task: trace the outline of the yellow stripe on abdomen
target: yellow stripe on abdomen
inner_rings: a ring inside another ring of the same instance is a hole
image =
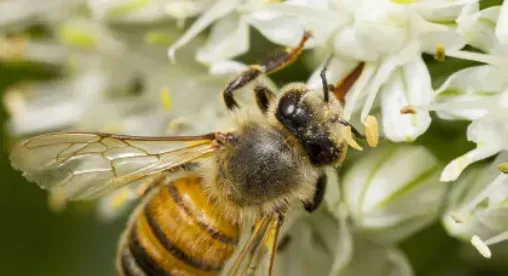
[[[142,208],[128,230],[126,245],[139,268],[148,276],[181,275],[218,275],[225,263],[231,256],[235,250],[239,234],[239,228],[234,224],[224,220],[220,215],[220,210],[209,202],[203,194],[197,178],[183,178],[159,189]],[[129,275],[128,271],[124,271],[124,275]]]

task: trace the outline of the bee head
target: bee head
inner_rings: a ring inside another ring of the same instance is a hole
[[[339,121],[343,109],[339,101],[334,97],[327,98],[321,89],[308,89],[305,84],[290,84],[284,88],[276,106],[275,115],[277,119],[290,133],[296,137],[303,147],[311,163],[318,166],[327,165],[334,165],[340,162],[344,154],[345,148],[345,144],[341,134],[344,127]]]

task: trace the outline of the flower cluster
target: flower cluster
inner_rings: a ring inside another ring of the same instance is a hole
[[[397,246],[405,239],[440,219],[449,235],[474,244],[485,257],[491,257],[489,245],[508,239],[508,167],[508,1],[484,8],[478,0],[356,0],[289,0],[285,1],[251,0],[48,0],[41,6],[30,0],[7,0],[0,3],[0,61],[8,63],[29,61],[62,68],[60,76],[51,80],[15,84],[3,94],[4,105],[11,118],[6,123],[11,136],[22,137],[54,130],[78,130],[112,132],[141,135],[158,135],[207,132],[216,129],[216,119],[227,115],[220,98],[220,92],[229,79],[247,67],[237,59],[251,52],[253,29],[273,44],[294,48],[306,30],[313,34],[307,45],[303,70],[311,72],[305,81],[309,87],[322,87],[320,73],[328,60],[326,78],[331,83],[337,83],[362,64],[362,70],[345,98],[344,119],[369,131],[378,127],[382,139],[378,147],[359,152],[351,151],[340,171],[330,170],[324,208],[311,215],[297,213],[285,232],[294,241],[278,254],[276,273],[280,275],[392,275],[409,276],[414,274],[407,256]],[[112,193],[99,202],[98,209],[104,217],[117,216],[127,203],[137,199],[137,190],[128,187]],[[440,131],[432,130],[431,124],[459,125],[468,120],[467,137],[456,137],[453,142],[469,140],[477,145],[472,150],[464,143],[448,148],[459,148],[462,156],[447,155],[447,141]],[[442,71],[458,59],[469,61],[469,67]],[[30,28],[35,25],[44,25],[44,35],[33,35]],[[275,88],[274,82],[264,75],[261,80]],[[243,102],[253,101],[244,92]]]

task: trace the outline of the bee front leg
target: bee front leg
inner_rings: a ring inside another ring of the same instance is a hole
[[[327,178],[326,174],[323,173],[318,179],[315,186],[316,186],[315,192],[311,202],[305,202],[304,205],[305,210],[311,213],[317,209],[323,201],[326,189]]]
[[[226,87],[223,91],[223,97],[227,108],[230,110],[240,107],[233,96],[233,92],[243,87],[260,76],[262,74],[269,74],[284,68],[294,62],[299,57],[303,50],[305,43],[311,36],[311,32],[305,32],[296,48],[288,48],[277,53],[265,61],[259,64],[251,65],[241,74],[228,83]]]
[[[267,112],[270,104],[270,102],[275,96],[275,94],[267,87],[263,85],[257,85],[254,89],[255,96],[256,102],[259,108],[262,112],[264,115]]]

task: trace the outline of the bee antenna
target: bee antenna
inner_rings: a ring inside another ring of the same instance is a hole
[[[324,101],[327,102],[329,101],[329,88],[326,77],[326,72],[331,61],[332,55],[331,53],[328,58],[327,58],[323,67],[320,73],[320,76],[322,81],[324,96]]]
[[[351,127],[351,131],[355,136],[356,138],[361,139],[366,139],[366,136],[358,131],[358,130],[347,121],[344,119],[340,117],[339,116],[338,121],[339,123],[345,126],[347,126]]]

